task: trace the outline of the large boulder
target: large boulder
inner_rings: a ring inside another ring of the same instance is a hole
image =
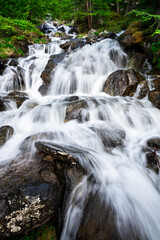
[[[43,78],[43,83],[46,84],[50,83],[51,79],[51,73],[54,68],[61,62],[62,62],[64,58],[66,55],[66,53],[59,53],[61,54],[52,55],[49,60],[44,70],[41,75],[42,80]]]
[[[4,71],[7,67],[7,65],[8,59],[0,59],[0,75],[2,75]]]
[[[3,239],[14,236],[14,235],[27,233],[28,231],[33,229],[42,225],[53,217],[57,216],[58,209],[60,202],[61,187],[60,186],[56,176],[54,173],[54,166],[46,162],[41,162],[37,154],[34,160],[29,158],[29,155],[26,161],[20,157],[11,161],[0,169],[2,173],[0,177],[1,184],[0,199],[0,238]]]
[[[61,231],[62,226],[60,226],[63,221],[65,205],[70,193],[85,174],[84,170],[80,165],[78,160],[81,156],[80,150],[72,146],[68,147],[62,146],[48,142],[38,141],[35,143],[36,151],[32,156],[29,154],[31,147],[40,136],[52,139],[54,134],[50,133],[42,133],[31,136],[25,140],[20,148],[22,154],[14,160],[10,160],[7,164],[0,166],[1,174],[0,178],[1,182],[0,201],[0,238],[3,239],[19,234],[23,234],[33,229],[42,225],[52,218],[54,221],[57,227],[59,223],[59,231]],[[58,220],[62,217],[62,221]]]
[[[139,82],[144,80],[144,77],[139,74],[139,73],[132,69],[128,69],[130,70],[118,70],[112,73],[107,79],[104,85],[103,90],[103,91],[112,96],[133,96],[134,92],[135,93],[137,86]]]

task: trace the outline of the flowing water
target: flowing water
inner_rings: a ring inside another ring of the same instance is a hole
[[[19,84],[15,84],[14,73],[18,72],[18,68],[9,66],[0,78],[0,92],[1,96],[5,96],[11,91],[16,89],[25,91],[29,97],[18,109],[15,103],[11,100],[6,101],[7,111],[0,112],[0,126],[9,125],[14,128],[14,135],[0,149],[0,163],[3,164],[8,162],[12,159],[21,154],[21,145],[27,137],[39,133],[39,139],[46,140],[69,148],[71,152],[76,150],[81,153],[78,158],[81,165],[85,168],[89,175],[94,177],[94,184],[89,184],[86,175],[73,191],[70,197],[66,213],[64,226],[60,240],[72,240],[76,239],[76,235],[83,215],[84,205],[87,194],[96,191],[103,200],[106,205],[110,204],[114,210],[116,217],[116,225],[121,237],[125,236],[125,232],[129,227],[142,240],[159,240],[160,236],[160,177],[150,170],[146,168],[146,160],[144,148],[148,139],[160,136],[160,111],[152,106],[152,105],[147,99],[141,100],[129,97],[112,97],[102,92],[103,85],[109,74],[118,69],[123,69],[126,67],[127,57],[120,47],[117,41],[109,39],[103,40],[92,45],[87,45],[81,49],[71,52],[64,59],[52,72],[52,84],[47,96],[42,97],[38,91],[42,83],[41,74],[45,67],[51,55],[61,53],[64,51],[58,46],[65,42],[52,36],[52,42],[46,45],[38,45],[30,46],[28,57],[18,59],[18,64],[23,70],[23,83],[21,77],[19,77]],[[74,120],[68,122],[64,121],[66,112],[66,97],[73,95],[79,96],[79,99],[87,102],[87,108],[81,110],[81,122]],[[43,132],[54,132],[54,139],[43,136]],[[121,144],[115,147],[106,144],[107,141],[114,142],[118,140]],[[28,151],[32,155],[36,150],[33,144]],[[29,161],[28,156],[23,159]],[[134,239],[131,235],[129,239]]]

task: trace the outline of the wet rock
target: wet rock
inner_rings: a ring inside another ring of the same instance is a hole
[[[71,38],[73,37],[67,34],[65,32],[61,37],[62,40],[66,40]]]
[[[68,51],[69,47],[70,48],[73,50],[79,48],[81,48],[86,45],[86,41],[85,43],[84,40],[80,39],[73,39],[65,43],[60,45],[60,47],[66,51]]]
[[[1,127],[0,128],[0,146],[4,145],[7,141],[13,134],[14,133],[14,129],[10,126],[6,126],[8,125]]]
[[[142,76],[137,72],[132,69],[128,69],[130,70],[118,70],[112,73],[107,79],[104,85],[103,90],[103,91],[112,96],[133,96],[134,92],[135,93],[137,86],[140,81],[144,80],[144,77]]]
[[[58,30],[58,31],[65,32],[65,28],[62,26],[63,27],[59,27]]]
[[[158,166],[156,157],[155,152],[154,152],[150,150],[150,152],[149,150],[146,154],[147,163],[146,167],[150,169],[156,173],[157,175],[159,172],[159,167]]]
[[[141,99],[145,97],[148,93],[149,91],[148,82],[146,81],[142,81],[140,84],[141,88],[140,86],[139,98]]]
[[[58,54],[51,56],[43,72],[42,71],[41,77],[43,80],[44,84],[49,84],[51,80],[51,76],[50,76],[52,71],[59,63],[63,61],[63,60],[66,55],[66,53],[60,53],[62,54]]]
[[[4,98],[0,98],[0,112],[3,111],[5,111],[6,110],[5,103],[3,99]]]
[[[80,226],[75,239],[80,240],[88,239],[97,240],[122,240],[116,226],[116,214],[110,205],[107,208],[105,203],[98,194],[98,190],[95,194],[93,193],[87,193],[84,209],[82,218],[80,222]],[[105,212],[106,214],[103,213]]]
[[[75,26],[70,26],[71,29],[69,30],[68,34],[71,34],[78,33],[78,28]]]
[[[156,108],[160,109],[160,91],[158,90],[152,90],[154,91],[150,91],[148,97],[149,99],[153,104]]]
[[[154,139],[149,139],[147,142],[147,146],[151,148],[152,149],[156,148],[156,150],[160,150],[160,138],[152,138]]]
[[[116,34],[112,32],[108,32],[107,35],[108,38],[115,39],[116,38]]]
[[[17,68],[17,70],[16,70],[12,68],[11,70],[15,73],[13,77],[13,88],[16,90],[20,90],[24,84],[25,74],[25,70],[19,66]]]
[[[61,233],[63,227],[64,219],[64,218],[67,208],[70,197],[70,195],[73,190],[82,179],[86,172],[83,168],[79,163],[78,159],[79,159],[85,154],[85,150],[84,153],[81,149],[71,146],[61,146],[57,144],[50,143],[39,141],[35,143],[35,145],[38,150],[39,157],[44,161],[42,162],[47,162],[54,163],[54,171],[62,188],[61,199],[61,203],[60,212],[59,216],[55,216],[61,221],[59,221],[57,234],[59,235],[58,238],[59,240]]]
[[[86,39],[86,43],[89,44],[96,43],[98,39],[98,36],[94,34],[95,35],[88,36]]]
[[[41,94],[42,96],[46,96],[48,92],[50,85],[51,84],[43,84],[45,85],[41,85],[38,90]]]
[[[18,109],[23,103],[23,102],[27,100],[28,99],[29,99],[28,95],[26,93],[18,91],[12,91],[14,92],[10,92],[5,99],[10,99],[16,102]]]
[[[142,53],[138,53],[136,51],[130,59],[129,58],[128,64],[128,68],[133,68],[137,70],[141,70],[144,62],[146,58],[146,54]]]
[[[9,66],[17,66],[18,65],[18,61],[16,59],[12,59],[9,64]]]
[[[44,34],[47,34],[53,31],[55,29],[53,28],[52,28],[48,25],[46,23],[42,23],[39,28]]]
[[[58,209],[60,204],[60,200],[61,188],[54,172],[54,167],[52,163],[46,162],[45,163],[39,159],[39,155],[37,154],[34,159],[27,158],[27,161],[25,161],[19,157],[19,158],[8,163],[7,165],[0,168],[1,172],[1,176],[0,179],[1,183],[0,200],[0,238],[3,239],[19,234],[23,234],[33,229],[42,225],[53,217],[56,219],[58,213]],[[21,160],[24,163],[20,164]]]
[[[0,75],[2,75],[4,71],[7,67],[7,65],[8,59],[0,59]]]
[[[101,128],[91,127],[90,129],[96,133],[98,135],[102,142],[105,148],[114,148],[120,146],[122,146],[126,135],[124,131],[119,129],[115,130],[116,131],[111,131],[105,128]]]
[[[118,39],[121,46],[125,52],[126,52],[130,59],[129,62],[129,67],[131,67],[137,70],[139,70],[143,69],[143,64],[146,58],[147,58],[148,45],[147,43],[145,47],[145,43],[149,42],[148,36],[144,33],[144,30],[142,26],[142,22],[141,21],[137,21],[137,22],[131,24],[127,29]]]
[[[87,101],[85,100],[81,100],[73,102],[72,102],[67,105],[65,120],[65,121],[76,120],[80,122],[84,121],[82,120],[87,120],[88,119],[88,115],[84,117],[86,118],[84,119],[83,118],[82,111],[88,107]]]
[[[25,156],[26,155],[28,151],[29,153],[32,149],[35,143],[35,141],[37,141],[41,139],[46,140],[53,140],[56,135],[56,133],[50,132],[44,132],[40,133],[37,133],[27,137],[22,143],[20,147],[19,146],[19,150],[21,150]]]
[[[73,96],[65,98],[65,101],[70,102],[74,101],[79,100],[79,97],[77,96]]]
[[[150,91],[148,95],[148,98],[153,104],[156,108],[160,109],[160,78],[159,78],[153,82],[154,86],[154,90]]]

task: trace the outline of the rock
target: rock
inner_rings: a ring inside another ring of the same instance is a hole
[[[149,41],[148,37],[144,32],[144,30],[142,26],[142,22],[141,21],[137,21],[133,23],[132,23],[122,35],[120,35],[118,39],[120,44],[123,49],[127,54],[130,58],[129,63],[129,67],[132,67],[139,70],[139,69],[143,69],[143,65],[144,61],[147,57],[147,55],[148,47],[145,47],[144,41]]]
[[[88,44],[96,43],[98,39],[98,36],[96,35],[92,35],[86,38],[87,45]]]
[[[98,31],[96,29],[92,29],[87,33],[90,35],[94,34],[94,33]]]
[[[145,97],[148,93],[149,91],[148,82],[146,81],[142,81],[140,84],[140,86],[139,97],[137,98],[141,99]]]
[[[136,70],[141,70],[144,62],[146,58],[146,54],[142,53],[135,52],[131,58],[129,59],[128,64],[128,68],[134,68]]]
[[[68,34],[72,34],[76,33],[77,35],[78,31],[78,28],[75,26],[70,26],[71,29],[69,30]]]
[[[48,25],[46,23],[42,23],[39,28],[44,34],[47,34],[53,31],[55,29],[53,28],[52,28]]]
[[[22,85],[23,87],[25,80],[24,82],[25,76],[25,70],[19,66],[17,68],[17,72],[16,70],[12,68],[11,70],[15,73],[13,77],[13,86],[14,90],[18,90],[22,89]]]
[[[43,84],[45,85],[41,85],[38,90],[41,94],[42,96],[46,96],[48,92],[50,85],[51,84]]]
[[[146,145],[147,145],[145,149],[144,150],[145,154],[146,153],[147,166],[146,167],[150,169],[156,173],[157,175],[159,172],[158,160],[160,163],[160,158],[159,153],[156,152],[160,150],[160,138],[158,137],[156,137],[148,140]]]
[[[137,72],[132,69],[128,69],[130,70],[118,70],[112,73],[107,79],[104,85],[103,90],[103,91],[112,96],[133,96],[133,95],[136,90],[137,86],[140,81],[144,80],[144,77],[143,77]]]
[[[7,141],[13,134],[14,133],[14,129],[10,126],[6,126],[8,125],[1,127],[0,128],[0,146],[4,145]]]
[[[65,44],[61,44],[60,47],[66,51],[68,51],[69,47],[70,48],[73,50],[79,48],[81,48],[86,45],[86,41],[85,43],[83,39],[73,39],[69,41],[64,43]]]
[[[73,190],[82,179],[86,172],[83,168],[79,163],[79,159],[85,154],[85,150],[84,153],[81,149],[71,146],[63,146],[63,147],[57,144],[53,144],[45,142],[39,141],[35,143],[35,145],[38,150],[39,155],[43,162],[53,162],[54,164],[54,170],[58,179],[59,182],[62,187],[62,191],[61,198],[62,205],[60,207],[60,215],[54,217],[57,217],[57,220],[60,220],[58,224],[59,226],[58,232],[57,232],[59,236],[58,239],[60,239],[60,237],[64,220],[64,216],[66,212],[69,200],[70,200],[70,195]]]
[[[16,102],[18,109],[23,103],[23,102],[27,100],[28,99],[29,99],[28,95],[26,93],[18,91],[12,91],[14,92],[10,92],[5,99],[10,99]]]
[[[0,59],[0,75],[2,75],[4,71],[8,66],[7,65],[8,59]]]
[[[51,80],[51,76],[50,76],[52,71],[59,63],[63,61],[63,60],[66,55],[66,53],[59,53],[61,54],[52,55],[49,60],[44,70],[41,75],[41,77],[43,80],[44,84],[49,84]]]
[[[154,83],[154,90],[150,91],[149,90],[148,98],[153,104],[156,108],[160,109],[160,78],[156,79],[158,80],[154,80],[153,85]]]
[[[65,32],[65,28],[62,26],[63,27],[59,27],[58,30],[58,31]]]
[[[73,37],[67,34],[65,32],[61,37],[62,40],[66,40],[71,38]]]
[[[157,175],[159,172],[159,168],[157,164],[155,153],[152,151],[148,151],[146,154],[147,163],[146,167],[150,169],[156,173]]]
[[[108,38],[115,39],[116,38],[116,34],[112,32],[108,32],[107,35]]]
[[[3,98],[0,98],[0,112],[3,111],[7,110],[6,109],[5,102]]]
[[[60,203],[61,188],[54,172],[54,166],[50,162],[44,161],[40,161],[38,153],[33,160],[28,157],[27,162],[23,159],[18,158],[10,162],[6,165],[0,168],[1,174],[0,179],[1,183],[0,200],[0,238],[3,239],[19,234],[23,234],[33,229],[42,225],[53,217],[56,219],[58,215],[58,210]],[[23,160],[23,163],[19,163],[22,161]]]
[[[106,207],[106,203],[101,199],[101,195],[98,195],[98,189],[97,192],[93,193],[87,193],[87,196],[83,196],[87,199],[84,202],[84,207],[82,219],[81,218],[79,229],[76,236],[76,240],[85,240],[83,239],[90,240],[88,239],[97,240],[122,240],[116,226],[116,214],[111,206]]]
[[[82,110],[88,107],[87,101],[85,100],[77,100],[79,101],[72,102],[67,105],[65,120],[65,121],[76,120],[80,122],[82,122],[83,119]],[[87,117],[86,115],[84,120],[87,120],[88,119],[88,115]]]
[[[16,59],[12,59],[9,63],[9,66],[17,66],[18,65],[18,61]]]
[[[104,145],[105,148],[114,148],[120,146],[122,146],[126,135],[125,132],[119,129],[116,129],[114,132],[109,130],[110,129],[105,128],[101,128],[91,127],[90,129],[96,133],[99,137]]]
[[[65,101],[70,102],[74,101],[79,100],[79,97],[77,96],[70,96],[72,97],[67,97],[66,96]]]
[[[147,146],[149,147],[153,150],[155,148],[157,148],[155,149],[159,151],[160,149],[160,138],[152,138],[154,139],[149,139],[147,142]]]

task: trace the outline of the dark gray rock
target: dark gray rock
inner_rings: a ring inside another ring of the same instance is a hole
[[[78,33],[78,28],[75,26],[70,26],[71,29],[69,30],[68,34]]]
[[[2,75],[4,71],[7,67],[7,65],[8,59],[0,59],[0,75]]]
[[[50,76],[52,71],[59,63],[63,61],[63,60],[66,55],[66,53],[62,53],[55,55],[51,56],[44,70],[41,75],[41,77],[43,80],[44,84],[49,84],[51,80]]]
[[[62,26],[63,27],[59,27],[58,30],[58,31],[65,32],[65,28]]]
[[[68,51],[69,47],[70,48],[73,50],[75,49],[84,47],[86,44],[87,43],[83,41],[85,40],[79,39],[75,39],[73,40],[72,38],[71,40],[65,43],[60,45],[60,47],[66,51]]]
[[[3,98],[0,98],[0,111],[5,111],[6,109],[5,102]]]
[[[144,80],[144,77],[142,76],[137,72],[132,69],[128,69],[130,70],[118,70],[112,73],[107,79],[104,85],[103,90],[103,91],[112,96],[133,96],[134,92],[135,93],[137,86],[139,82]]]
[[[43,84],[45,85],[41,85],[38,90],[41,94],[42,96],[46,96],[48,92],[50,85],[51,84]]]
[[[17,66],[18,65],[18,61],[16,59],[12,59],[9,64],[9,66]]]

